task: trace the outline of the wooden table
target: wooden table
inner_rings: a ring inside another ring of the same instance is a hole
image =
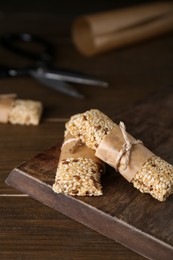
[[[0,125],[0,202],[1,206],[0,215],[0,259],[104,259],[145,259],[119,244],[103,236],[30,198],[7,186],[4,182],[11,170],[19,164],[30,158],[43,149],[62,141],[65,121],[72,114],[84,111],[90,108],[99,108],[111,117],[152,93],[173,83],[172,75],[173,61],[173,34],[138,45],[104,54],[93,58],[86,58],[79,54],[72,44],[69,31],[72,18],[64,16],[59,17],[44,15],[12,15],[0,16],[0,32],[18,32],[23,30],[41,35],[53,42],[57,47],[57,65],[86,72],[108,81],[110,85],[109,89],[104,89],[79,85],[75,86],[87,97],[83,100],[78,100],[68,97],[42,86],[31,78],[0,79],[0,93],[17,93],[20,98],[38,99],[44,103],[45,111],[41,124],[37,127],[31,127],[4,125]],[[23,65],[25,61],[0,49],[1,61],[7,64]]]

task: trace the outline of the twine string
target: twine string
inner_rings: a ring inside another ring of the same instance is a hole
[[[115,167],[118,171],[118,168],[120,164],[120,162],[123,156],[124,156],[125,160],[124,166],[123,170],[126,170],[127,166],[129,165],[130,157],[133,145],[140,144],[144,143],[143,142],[139,140],[130,140],[126,131],[126,127],[124,123],[122,122],[120,122],[119,126],[121,130],[123,137],[125,141],[125,142],[122,146],[121,150],[120,150],[117,158],[115,163]]]

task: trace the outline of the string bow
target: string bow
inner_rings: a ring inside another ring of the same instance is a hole
[[[123,156],[125,157],[125,161],[123,170],[126,170],[127,166],[129,165],[130,157],[132,149],[132,146],[138,144],[142,144],[143,142],[139,140],[130,140],[126,131],[126,127],[124,123],[122,122],[120,122],[119,126],[121,130],[123,137],[125,141],[125,142],[122,146],[121,150],[119,152],[118,157],[115,163],[115,168],[118,170],[119,165],[121,160]]]

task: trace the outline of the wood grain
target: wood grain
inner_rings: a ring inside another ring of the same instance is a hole
[[[35,157],[12,171],[5,183],[27,194],[54,209],[82,223],[104,235],[119,242],[133,250],[151,259],[171,259],[173,252],[173,199],[172,195],[166,202],[161,203],[151,197],[136,190],[126,181],[109,167],[106,174],[102,179],[104,191],[104,195],[99,197],[91,198],[84,198],[72,197],[61,194],[55,194],[52,190],[57,165],[60,152],[60,144],[47,150],[39,154]],[[146,142],[154,152],[159,152],[161,156],[173,163],[173,155],[171,151],[173,141],[172,132],[173,120],[172,113],[173,105],[172,101],[173,97],[173,89],[169,88],[165,92],[156,95],[139,105],[127,113],[117,115],[130,126],[132,132],[136,134],[141,138],[143,135]],[[162,132],[152,139],[153,131],[153,126],[157,126]],[[162,136],[164,131],[164,141]],[[152,105],[154,100],[155,106]],[[144,135],[147,131],[147,136]],[[143,122],[145,118],[145,125]]]
[[[39,152],[62,141],[64,128],[64,118],[68,118],[71,114],[81,112],[91,108],[98,108],[118,120],[118,116],[114,117],[120,111],[128,108],[132,111],[132,106],[136,101],[144,98],[154,91],[173,83],[172,78],[173,56],[172,48],[173,44],[173,38],[172,34],[138,45],[104,54],[94,58],[88,59],[79,54],[72,44],[70,33],[71,24],[77,14],[102,10],[124,5],[130,1],[98,1],[94,4],[88,2],[81,5],[80,1],[72,1],[69,6],[62,1],[63,13],[59,1],[56,1],[57,10],[54,5],[47,4],[55,13],[48,14],[49,9],[42,4],[35,9],[35,1],[33,7],[29,1],[27,6],[18,1],[18,8],[15,0],[13,4],[7,6],[6,12],[0,13],[0,33],[19,32],[27,32],[37,34],[53,42],[57,50],[55,63],[59,66],[82,71],[109,81],[110,87],[106,89],[94,88],[82,85],[76,86],[87,97],[82,101],[76,100],[44,87],[33,79],[27,77],[8,79],[0,79],[0,93],[17,93],[20,98],[38,99],[43,102],[45,112],[41,124],[38,128],[7,125],[0,125],[0,194],[4,195],[0,199],[0,259],[5,260],[19,260],[58,259],[63,260],[76,259],[89,260],[93,259],[104,260],[140,260],[144,258],[112,240],[105,237],[81,224],[30,198],[21,196],[22,194],[4,183],[11,170],[18,165],[32,157]],[[22,66],[28,62],[0,48],[1,63],[7,65]],[[154,148],[167,159],[172,160],[172,148],[167,146],[167,154],[164,153],[164,136],[165,130],[158,129],[152,123],[152,127],[162,139],[162,143]],[[132,112],[129,119],[134,125],[128,125],[129,131],[138,134],[135,125],[136,120]],[[137,120],[143,125],[150,114],[146,112],[144,121]],[[146,142],[150,144],[147,133],[142,132]],[[123,187],[117,175],[117,184],[121,191]],[[137,192],[126,184],[135,198]],[[157,136],[151,131],[149,135],[156,140]],[[127,195],[123,194],[121,199],[129,201]],[[25,13],[20,12],[23,6]],[[123,212],[124,203],[121,201]],[[3,10],[3,2],[0,10]],[[11,13],[16,9],[17,13]],[[133,1],[134,4],[140,1]],[[156,114],[160,113],[156,109]]]

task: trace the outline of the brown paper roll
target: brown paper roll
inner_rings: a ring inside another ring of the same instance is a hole
[[[102,160],[113,167],[116,168],[116,163],[119,153],[122,148],[122,147],[125,142],[122,132],[119,126],[115,124],[114,128],[113,128],[111,132],[104,137],[96,151],[95,155]],[[125,178],[130,182],[133,178],[137,172],[139,170],[140,170],[145,162],[154,155],[151,151],[147,149],[144,145],[140,144],[135,144],[137,145],[133,145],[131,151],[129,164],[128,164],[126,169],[124,169],[125,159],[126,154],[125,153],[120,161],[120,163],[118,169],[119,171],[123,176]],[[129,140],[135,140],[131,135],[127,134]]]
[[[14,101],[16,98],[17,97],[16,94],[7,94],[5,95],[0,95],[0,122],[3,123],[7,123]]]
[[[156,3],[140,6],[123,9],[91,15],[87,15],[77,18],[72,28],[72,35],[74,43],[80,52],[87,56],[91,56],[98,53],[121,47],[163,34],[168,32],[173,29],[173,3],[166,2],[164,3]]]

